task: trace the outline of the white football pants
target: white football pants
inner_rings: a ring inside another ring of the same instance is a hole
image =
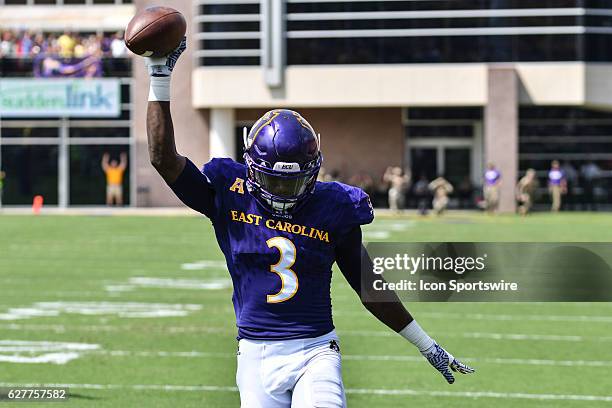
[[[242,339],[239,341],[238,360],[236,380],[239,389],[242,408],[345,408],[346,403],[341,373],[341,361],[337,334],[333,331],[320,337],[305,339],[267,341]]]

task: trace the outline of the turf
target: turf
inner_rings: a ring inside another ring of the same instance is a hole
[[[206,260],[222,260],[209,221],[198,217],[98,216],[1,216],[0,221],[0,384],[72,384],[69,406],[98,407],[238,407],[240,402],[235,387],[235,330],[230,288],[210,290],[139,287],[121,291],[115,290],[135,277],[210,280],[225,280],[227,272],[213,263],[199,269],[181,265]],[[335,274],[332,294],[336,327],[341,337],[344,379],[350,407],[491,407],[579,407],[612,406],[610,375],[612,368],[612,304],[600,303],[487,303],[417,303],[408,307],[430,333],[458,357],[464,357],[478,369],[471,377],[461,377],[450,387],[420,356],[415,349],[367,314],[340,274]],[[363,233],[367,240],[412,241],[612,241],[612,216],[597,214],[539,214],[523,219],[512,216],[485,216],[481,214],[452,214],[443,218],[381,217]],[[4,315],[12,308],[26,308],[37,302],[132,302],[200,305],[201,309],[180,317],[122,317],[115,315],[87,315],[68,313],[11,320]],[[16,354],[2,345],[8,340],[70,342],[96,344],[100,347],[64,364],[1,362],[2,357]],[[591,397],[609,397],[607,401]]]

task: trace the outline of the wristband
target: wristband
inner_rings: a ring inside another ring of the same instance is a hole
[[[148,101],[170,101],[170,76],[150,76],[150,85]]]
[[[398,333],[414,345],[422,352],[424,352],[431,348],[436,343],[420,326],[415,320],[414,320]]]

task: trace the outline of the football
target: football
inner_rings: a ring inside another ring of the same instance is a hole
[[[145,9],[134,16],[126,27],[124,38],[127,48],[135,54],[146,57],[161,57],[166,55],[178,46],[186,31],[186,22],[184,16],[178,11],[170,7],[154,6]]]

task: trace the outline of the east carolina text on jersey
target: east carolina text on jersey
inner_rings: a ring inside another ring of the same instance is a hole
[[[318,337],[333,330],[330,293],[332,266],[335,261],[335,247],[344,234],[359,225],[371,223],[373,215],[368,196],[360,189],[339,183],[317,183],[314,191],[302,207],[289,218],[279,217],[264,209],[261,205],[245,188],[246,166],[229,159],[213,159],[203,167],[203,171],[213,187],[215,194],[215,208],[211,218],[218,243],[225,257],[234,288],[233,301],[238,329],[238,337],[254,339],[285,339]]]
[[[329,233],[315,228],[297,224],[293,224],[287,221],[272,219],[264,219],[263,216],[255,214],[248,214],[235,210],[230,210],[231,220],[257,226],[264,226],[269,229],[286,232],[324,241],[329,243]]]

